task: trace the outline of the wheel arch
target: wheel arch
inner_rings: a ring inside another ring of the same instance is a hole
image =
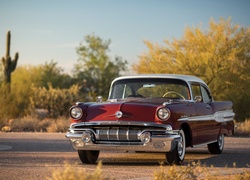
[[[187,124],[189,123],[184,123],[180,126],[181,130],[182,128],[185,134],[186,146],[186,147],[190,147],[192,144],[192,133],[189,125]]]

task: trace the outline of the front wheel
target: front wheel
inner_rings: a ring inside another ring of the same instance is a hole
[[[183,161],[185,156],[186,146],[185,134],[183,130],[181,128],[179,135],[180,133],[180,139],[177,144],[175,148],[171,151],[166,153],[166,159],[168,164],[171,165],[175,164],[177,165],[181,165]]]
[[[224,146],[224,134],[221,134],[218,138],[217,142],[212,143],[207,145],[209,153],[214,154],[221,154],[223,150]]]
[[[97,160],[99,156],[99,151],[83,150],[78,150],[78,154],[80,159],[82,163],[87,164],[92,164],[96,163]]]

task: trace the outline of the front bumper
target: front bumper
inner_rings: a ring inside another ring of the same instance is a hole
[[[160,124],[150,123],[124,123],[113,124],[102,122],[98,122],[94,123],[82,123],[72,124],[68,132],[65,136],[69,139],[74,149],[79,150],[111,150],[134,151],[157,152],[168,152],[172,150],[176,147],[179,140],[180,140],[180,136],[178,131],[168,130],[167,129],[166,125]],[[151,134],[149,141],[145,142],[140,139],[141,135],[146,132]],[[104,133],[107,137],[103,139],[103,134],[100,133],[105,131],[103,130],[97,130],[104,127],[106,133]],[[85,135],[91,132],[91,138],[89,138],[87,142]],[[135,134],[129,135],[127,135],[133,131],[131,130],[136,128],[137,130]],[[139,138],[135,139],[131,140],[132,135]],[[124,133],[125,140],[120,140],[124,135],[120,133]],[[129,129],[124,132],[124,128]],[[123,128],[123,130],[120,129]]]

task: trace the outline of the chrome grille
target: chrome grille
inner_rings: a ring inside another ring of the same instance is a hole
[[[96,129],[96,140],[101,141],[134,141],[138,141],[138,134],[142,131],[138,129],[134,129],[127,127],[128,128],[114,127],[103,127],[99,129]]]
[[[108,143],[117,143],[121,144],[126,143],[132,144],[141,142],[137,135],[144,131],[148,131],[154,134],[165,134],[166,132],[166,125],[162,124],[151,123],[137,122],[125,122],[121,121],[117,122],[107,121],[102,121],[100,122],[90,122],[76,123],[72,124],[69,130],[77,134],[82,134],[84,130],[85,131],[89,131],[93,133],[93,138],[95,143],[99,143],[103,144]]]

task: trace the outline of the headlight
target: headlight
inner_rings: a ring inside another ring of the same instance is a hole
[[[81,108],[79,107],[72,107],[70,110],[70,116],[74,119],[78,120],[82,117],[83,113]]]
[[[159,108],[157,112],[157,115],[159,119],[165,121],[169,119],[171,113],[170,113],[169,109],[165,108]]]

